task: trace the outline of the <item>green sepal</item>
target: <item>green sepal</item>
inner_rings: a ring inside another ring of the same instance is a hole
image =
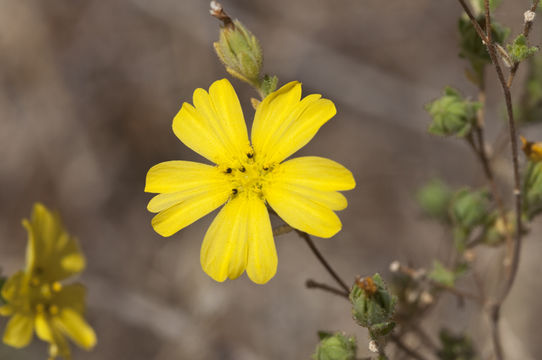
[[[428,131],[434,135],[445,136],[450,136],[454,135],[458,137],[464,137],[470,134],[475,124],[477,112],[481,107],[481,103],[469,101],[463,97],[459,91],[450,87],[446,87],[443,96],[426,105],[425,109],[431,116],[433,120],[429,127]]]
[[[316,348],[316,350],[312,357],[315,360],[355,360],[357,350],[356,339],[353,337],[348,337],[339,332],[334,334],[323,332],[326,335],[330,335],[322,338],[319,331],[320,342]]]
[[[277,76],[270,76],[266,74],[261,81],[260,85],[260,89],[264,97],[268,95],[272,92],[276,90],[278,84],[278,80]]]

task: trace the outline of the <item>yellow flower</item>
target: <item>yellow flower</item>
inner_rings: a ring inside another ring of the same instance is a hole
[[[246,270],[250,279],[256,283],[266,283],[275,275],[277,266],[277,256],[266,202],[290,226],[316,236],[328,238],[336,234],[343,226],[334,211],[346,208],[347,200],[339,191],[355,188],[355,181],[350,171],[334,161],[319,157],[301,157],[284,161],[310,141],[322,125],[336,114],[334,103],[314,93],[301,99],[301,83],[290,82],[264,99],[257,108],[251,134],[252,146],[249,139],[241,107],[235,91],[227,79],[213,82],[208,93],[203,89],[196,89],[193,96],[194,106],[185,102],[173,121],[173,132],[186,145],[199,154],[213,162],[215,166],[186,161],[169,161],[153,166],[147,174],[145,192],[158,193],[148,204],[148,210],[157,214],[152,221],[152,226],[161,236],[170,236],[226,203],[212,223],[203,240],[200,259],[203,270],[216,281],[237,278]]]
[[[11,316],[4,333],[3,342],[18,349],[30,344],[34,330],[39,338],[49,343],[49,352],[52,359],[59,356],[71,360],[70,350],[65,336],[69,337],[80,346],[86,349],[92,348],[96,342],[96,336],[93,330],[84,319],[85,303],[85,288],[79,284],[62,285],[60,281],[81,271],[84,267],[84,259],[77,246],[75,240],[66,233],[57,215],[52,215],[42,204],[36,204],[30,221],[22,221],[29,234],[27,250],[27,268],[18,272],[8,279],[2,288],[2,296],[8,303],[0,308],[0,316]]]
[[[523,136],[519,136],[522,143],[522,149],[528,159],[534,162],[538,162],[542,161],[542,143],[538,142],[533,142],[527,141]]]

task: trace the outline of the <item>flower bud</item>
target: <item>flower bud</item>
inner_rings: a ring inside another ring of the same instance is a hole
[[[259,86],[259,78],[263,60],[262,50],[256,37],[238,20],[231,21],[221,26],[220,32],[219,41],[214,43],[215,50],[218,56],[225,66],[227,71],[233,76],[251,84]]]
[[[379,274],[376,274],[371,277],[356,280],[356,282],[352,288],[350,295],[350,299],[353,306],[352,312],[354,318],[359,325],[368,328],[372,338],[383,336],[389,334],[395,325],[392,319],[397,301],[396,297],[391,295]]]
[[[356,342],[354,337],[346,337],[344,334],[336,333],[337,334],[324,336],[318,345],[315,354],[311,357],[315,360],[355,360],[357,347]]]
[[[477,112],[481,105],[480,103],[468,101],[456,90],[450,87],[446,87],[443,96],[426,105],[426,109],[433,119],[429,129],[430,133],[441,136],[449,136],[454,135],[458,137],[465,137],[470,133],[475,123]]]

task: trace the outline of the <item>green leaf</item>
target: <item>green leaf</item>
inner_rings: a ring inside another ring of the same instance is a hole
[[[521,33],[513,42],[512,44],[508,44],[507,47],[508,52],[511,59],[514,63],[518,63],[525,60],[533,55],[538,51],[537,47],[528,45],[526,37]]]
[[[278,82],[278,77],[274,76],[265,75],[262,80],[260,86],[261,91],[264,96],[264,97],[268,95],[272,92],[276,90]]]
[[[437,353],[438,358],[441,360],[477,360],[478,358],[472,342],[469,337],[463,334],[456,335],[446,329],[441,329],[439,336],[441,343],[441,349]]]
[[[318,345],[314,354],[312,357],[315,360],[355,360],[357,349],[356,341],[354,337],[347,337],[341,333],[335,333],[322,339]]]
[[[429,278],[438,283],[446,287],[453,287],[455,283],[456,278],[456,274],[452,271],[444,267],[439,261],[435,260],[433,264],[433,268],[428,275]]]
[[[450,136],[454,135],[458,137],[466,137],[472,130],[476,120],[477,111],[483,106],[478,102],[472,102],[466,99],[456,90],[450,87],[446,87],[443,96],[426,105],[425,109],[431,116],[433,120],[429,127],[429,132],[436,135],[443,136]]]
[[[438,179],[433,179],[416,192],[416,196],[418,203],[425,214],[440,221],[447,223],[451,222],[449,215],[449,208],[453,194],[452,191],[445,183]]]

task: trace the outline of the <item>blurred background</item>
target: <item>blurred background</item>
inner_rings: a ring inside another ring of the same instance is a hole
[[[89,264],[80,280],[88,287],[88,318],[99,338],[97,347],[89,353],[73,348],[75,359],[137,359],[154,360],[187,359],[309,359],[317,342],[317,330],[343,330],[358,337],[361,356],[367,353],[367,333],[352,322],[349,303],[340,298],[303,286],[307,278],[333,283],[303,242],[292,233],[276,238],[279,261],[278,275],[265,286],[254,285],[246,276],[219,284],[207,277],[199,265],[199,247],[213,214],[165,240],[152,230],[146,204],[152,195],[143,193],[146,171],[156,163],[174,159],[201,160],[173,135],[170,123],[183,101],[190,101],[195,87],[207,88],[214,80],[228,76],[213,52],[212,44],[218,37],[218,21],[210,16],[208,0],[1,0],[0,9],[0,263],[5,276],[23,267],[26,236],[20,220],[28,216],[35,200],[60,212],[69,231],[78,237]],[[433,258],[447,258],[451,243],[443,228],[421,216],[413,193],[433,176],[442,177],[455,186],[485,184],[481,168],[463,142],[438,138],[425,133],[430,120],[422,106],[440,95],[444,85],[452,85],[475,97],[477,91],[463,76],[466,63],[457,57],[459,6],[456,1],[306,0],[223,0],[222,5],[231,16],[239,18],[260,39],[265,55],[265,71],[278,76],[281,83],[299,79],[304,85],[304,94],[319,92],[336,103],[339,112],[299,154],[326,156],[343,164],[353,171],[358,187],[347,194],[350,206],[340,213],[344,229],[332,239],[315,239],[317,245],[342,276],[352,282],[355,276],[381,272],[386,279],[390,262],[397,260],[419,267],[430,267]],[[542,272],[540,235],[531,235],[525,243],[519,277],[503,311],[502,329],[504,345],[518,359],[536,359],[542,351],[539,335],[541,282],[536,277]],[[482,354],[488,354],[487,323],[475,306],[459,307],[455,298],[448,295],[421,325],[435,338],[443,323],[456,330],[471,332]],[[491,140],[503,124],[501,93],[491,71],[488,86],[488,132]],[[495,15],[516,34],[523,28],[523,14],[531,1],[506,1]],[[45,359],[46,345],[36,341],[21,352],[0,345],[0,359]],[[498,250],[480,253],[479,273],[489,281],[503,256]],[[233,80],[250,124],[253,114],[249,99],[256,94],[245,84]],[[509,157],[496,164],[504,184],[510,181]],[[535,23],[533,45],[540,43],[541,25]],[[541,140],[542,132],[532,127],[527,135]],[[542,230],[535,224],[534,234]]]

